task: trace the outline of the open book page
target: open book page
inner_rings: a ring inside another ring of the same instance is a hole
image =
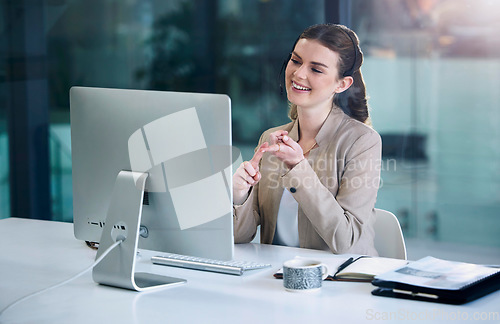
[[[403,260],[379,257],[357,256],[352,257],[354,261],[338,273],[337,272],[340,266],[350,259],[344,256],[333,256],[329,258],[324,258],[315,261],[321,262],[327,266],[329,275],[328,280],[344,279],[349,280],[355,280],[359,279],[369,281],[376,275],[402,267],[406,265],[409,261]],[[276,277],[280,277],[283,273],[283,269],[279,269],[275,275]],[[303,257],[295,257],[299,259]],[[334,276],[337,273],[337,275],[334,279]]]
[[[376,276],[377,279],[408,284],[423,287],[438,289],[446,289],[457,290],[500,271],[498,268],[492,268],[480,265],[443,260],[428,256],[417,261],[411,262],[405,267]]]

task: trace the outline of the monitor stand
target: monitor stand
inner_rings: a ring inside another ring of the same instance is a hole
[[[139,236],[145,185],[148,174],[139,172],[121,171],[116,179],[104,227],[102,233],[96,258],[100,257],[106,250],[118,240],[122,240],[121,244],[113,249],[93,270],[93,278],[95,282],[106,285],[140,291],[176,286],[186,283],[186,280],[142,272],[135,272],[135,265]]]

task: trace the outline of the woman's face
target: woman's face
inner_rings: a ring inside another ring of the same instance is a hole
[[[326,109],[331,109],[334,94],[339,91],[342,82],[338,78],[338,67],[339,57],[337,53],[326,47],[316,40],[304,39],[300,39],[297,43],[292,53],[291,58],[287,65],[285,73],[285,81],[288,100],[294,104],[301,108],[316,107],[322,107]]]

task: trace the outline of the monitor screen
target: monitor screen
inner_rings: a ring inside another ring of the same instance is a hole
[[[117,176],[121,170],[148,173],[143,202],[139,248],[225,260],[231,259],[233,254],[232,209],[232,164],[240,164],[239,155],[231,145],[231,128],[230,99],[227,95],[77,87],[70,89],[71,135],[72,149],[74,232],[77,239],[98,242],[101,236]]]

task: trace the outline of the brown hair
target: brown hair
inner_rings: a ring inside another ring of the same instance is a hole
[[[363,61],[363,54],[359,46],[359,40],[356,34],[350,29],[342,25],[334,24],[319,24],[310,27],[303,31],[293,46],[293,50],[300,39],[305,39],[318,40],[322,45],[339,54],[339,58],[338,69],[339,73],[338,78],[349,76],[353,77],[353,84],[344,92],[335,94],[333,101],[334,105],[339,107],[349,116],[357,120],[370,125],[369,111],[367,102],[366,89],[362,74],[360,68]],[[297,108],[295,104],[290,105],[289,117],[294,121],[297,117]]]

